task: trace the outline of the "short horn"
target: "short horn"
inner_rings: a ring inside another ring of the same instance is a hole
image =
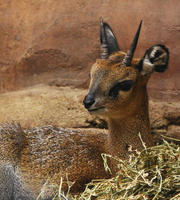
[[[100,23],[100,35],[101,49],[101,59],[107,59],[108,57],[108,46],[107,39],[105,31],[104,24],[102,17],[101,16]]]
[[[142,23],[142,19],[139,25],[138,29],[131,45],[130,48],[124,58],[122,62],[122,65],[129,66],[131,65],[131,63],[134,53],[135,52],[138,41],[141,28]]]

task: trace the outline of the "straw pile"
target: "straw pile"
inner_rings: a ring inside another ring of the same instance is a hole
[[[170,143],[164,140],[163,143],[147,149],[143,142],[144,148],[143,152],[132,152],[128,160],[123,160],[106,155],[102,155],[104,162],[105,169],[110,171],[106,161],[110,159],[116,159],[119,171],[116,176],[110,179],[94,180],[86,186],[85,191],[79,195],[75,196],[66,195],[66,197],[61,196],[59,199],[56,195],[55,199],[76,200],[90,200],[94,199],[101,200],[157,200],[180,200],[180,146],[174,143]]]

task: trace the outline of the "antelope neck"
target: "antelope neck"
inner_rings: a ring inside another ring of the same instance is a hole
[[[137,149],[139,150],[143,148],[142,143],[139,137],[139,132],[141,135],[142,139],[146,144],[147,146],[151,146],[153,143],[152,137],[150,129],[150,125],[148,113],[148,103],[145,103],[143,109],[138,109],[137,113],[124,119],[113,119],[109,118],[108,121],[109,132],[108,139],[108,143],[109,145],[108,150],[110,154],[120,157],[124,154],[128,154],[128,147],[132,145],[133,149]]]

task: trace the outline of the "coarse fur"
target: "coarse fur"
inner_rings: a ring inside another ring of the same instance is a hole
[[[151,134],[148,110],[148,106],[147,83],[153,71],[163,72],[167,67],[169,58],[169,53],[166,47],[162,45],[154,45],[146,51],[142,59],[133,59],[130,66],[126,66],[122,64],[126,54],[120,50],[112,53],[105,59],[98,59],[91,69],[91,80],[88,93],[84,100],[84,104],[88,111],[92,114],[100,115],[105,117],[108,123],[108,131],[104,130],[90,129],[83,129],[69,130],[51,126],[37,127],[23,131],[19,125],[10,125],[2,126],[0,130],[0,139],[1,143],[0,148],[2,159],[10,161],[13,165],[18,167],[20,173],[25,186],[29,188],[36,196],[41,190],[44,200],[46,197],[46,189],[49,187],[43,187],[48,181],[50,185],[59,185],[62,176],[63,180],[62,190],[67,192],[68,186],[67,182],[75,182],[70,191],[77,192],[82,190],[91,179],[107,178],[111,175],[105,172],[102,159],[101,154],[105,153],[117,156],[123,159],[128,157],[128,146],[139,150],[143,148],[142,143],[138,135],[140,132],[144,142],[149,146],[153,145],[153,139]],[[116,173],[116,167],[111,163],[113,173]],[[3,147],[3,140],[6,145]]]
[[[23,183],[21,179],[21,176],[20,178],[17,171],[16,173],[16,170],[12,165],[11,163],[1,161],[0,166],[0,200],[35,200],[30,192],[25,188]]]
[[[68,187],[66,183],[67,179],[71,182],[75,182],[72,188],[72,192],[82,191],[86,183],[95,178],[104,178],[109,176],[105,173],[101,153],[105,152],[104,148],[107,135],[106,131],[93,129],[76,129],[72,130],[60,128],[49,125],[50,126],[36,127],[23,131],[19,125],[11,124],[4,124],[0,130],[0,140],[8,139],[9,145],[5,147],[8,153],[0,154],[1,158],[5,162],[13,163],[13,167],[17,167],[26,188],[33,192],[35,198],[41,192],[45,199],[48,188],[47,181],[51,185],[58,187],[60,183],[61,177],[63,177],[63,185],[62,190],[67,191]],[[10,137],[18,133],[21,136],[25,137],[23,149],[21,149],[20,156],[14,152],[19,145],[14,145],[16,142],[16,137]],[[5,148],[1,143],[0,150]],[[10,156],[12,154],[15,156]]]

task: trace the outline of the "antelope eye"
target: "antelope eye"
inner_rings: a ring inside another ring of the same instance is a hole
[[[130,90],[133,84],[133,81],[131,80],[128,80],[118,83],[111,88],[109,92],[109,96],[113,97],[113,98],[117,97],[120,90],[125,91],[126,91]]]

